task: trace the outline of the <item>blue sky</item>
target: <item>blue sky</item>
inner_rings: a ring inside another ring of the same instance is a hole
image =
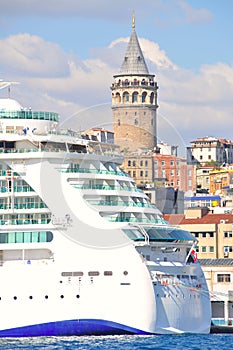
[[[204,136],[213,136],[233,139],[231,124],[233,115],[233,52],[232,48],[233,26],[232,18],[233,4],[232,0],[120,0],[116,1],[98,0],[0,0],[0,53],[0,79],[17,81],[21,84],[12,88],[12,97],[20,101],[25,107],[30,106],[34,109],[55,111],[60,113],[62,122],[66,125],[81,129],[92,126],[111,126],[111,94],[110,87],[113,80],[113,75],[118,73],[131,31],[131,15],[135,12],[136,30],[150,73],[156,74],[159,86],[158,136],[161,140],[173,144],[181,142],[187,146],[192,139]],[[7,92],[1,90],[0,98]]]

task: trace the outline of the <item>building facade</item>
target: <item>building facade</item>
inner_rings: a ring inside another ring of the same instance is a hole
[[[149,187],[154,187],[158,188],[165,187],[173,187],[183,192],[192,191],[195,189],[195,175],[193,166],[187,164],[186,159],[167,154],[160,154],[150,151],[152,152],[137,152],[125,154],[123,166],[124,170],[132,177],[133,177],[137,185],[141,186],[142,185]]]
[[[188,163],[193,164],[206,165],[206,163],[215,162],[220,165],[224,163],[229,163],[229,164],[233,163],[233,142],[225,139],[219,139],[212,137],[205,137],[203,138],[199,138],[195,140],[190,142],[191,146],[187,147],[187,157]]]
[[[223,214],[212,214],[207,207],[196,207],[194,208],[190,208],[186,210],[184,215],[179,215],[173,214],[164,216],[164,218],[172,224],[175,224],[192,233],[193,236],[196,237],[197,241],[196,249],[198,253],[198,258],[203,259],[218,259],[229,258],[233,259],[233,231],[232,227],[233,221],[233,216],[231,213]]]

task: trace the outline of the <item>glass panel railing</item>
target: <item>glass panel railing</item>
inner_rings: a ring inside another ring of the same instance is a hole
[[[155,206],[149,203],[138,203],[132,202],[114,201],[94,200],[90,199],[86,199],[86,201],[92,205],[97,206],[117,206],[132,207],[149,208],[156,208]]]
[[[85,184],[81,185],[74,185],[72,186],[78,189],[84,190],[85,189],[90,190],[88,189],[94,190],[92,189],[101,190],[112,190],[123,191],[138,192],[142,193],[143,192],[142,190],[135,187],[123,187],[119,186],[103,185],[88,184]]]
[[[106,216],[104,216],[108,221],[113,222],[117,222],[136,223],[153,224],[160,224],[160,221],[156,219],[137,218],[129,218],[113,217],[104,215]]]
[[[163,226],[157,227],[147,227],[145,226],[144,228],[149,237],[150,241],[168,241],[166,242],[173,241],[190,241],[194,242],[195,238],[192,236],[190,232],[178,228],[172,227]]]
[[[129,177],[130,176],[126,173],[122,171],[107,170],[103,169],[98,169],[80,168],[68,168],[66,169],[58,169],[59,172],[66,173],[89,173],[98,174],[113,175]]]
[[[146,238],[145,237],[139,229],[135,228],[131,229],[123,229],[123,231],[128,237],[129,238],[132,240],[137,241],[145,241]]]
[[[9,111],[1,110],[0,113],[0,119],[28,119],[41,120],[45,120],[59,122],[59,116],[58,114],[53,112],[33,111],[29,110],[13,111]]]

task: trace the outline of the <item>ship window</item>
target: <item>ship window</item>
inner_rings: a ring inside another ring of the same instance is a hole
[[[46,233],[47,232],[43,231],[39,233],[39,241],[42,242],[46,242],[46,237],[47,239],[46,234]]]
[[[112,276],[113,275],[112,271],[104,271],[104,276]]]
[[[38,242],[38,232],[32,232],[32,242]]]
[[[8,235],[8,243],[15,243],[15,232],[9,232]]]
[[[7,243],[7,239],[8,235],[7,233],[1,233],[0,236],[0,243]]]
[[[99,276],[100,272],[99,274],[99,271],[89,271],[88,274],[90,276]]]
[[[16,243],[22,243],[23,241],[23,232],[16,232]]]
[[[31,232],[24,232],[24,242],[26,243],[30,243],[31,241]]]
[[[42,231],[24,232],[18,231],[20,232],[7,232],[9,233],[1,232],[0,235],[0,244],[3,243],[30,243],[51,242],[53,238],[53,235],[51,231]]]
[[[64,277],[68,277],[72,276],[72,272],[63,272],[60,274]]]
[[[75,271],[74,273],[73,271],[73,276],[82,276],[85,274],[81,271]]]

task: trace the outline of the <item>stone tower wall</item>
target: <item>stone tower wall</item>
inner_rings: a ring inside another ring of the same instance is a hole
[[[134,151],[140,148],[146,148],[153,149],[156,145],[156,108],[138,107],[133,107],[132,104],[129,108],[125,107],[121,108],[113,108],[114,135],[114,142],[122,148],[120,149],[126,149],[130,151]]]

